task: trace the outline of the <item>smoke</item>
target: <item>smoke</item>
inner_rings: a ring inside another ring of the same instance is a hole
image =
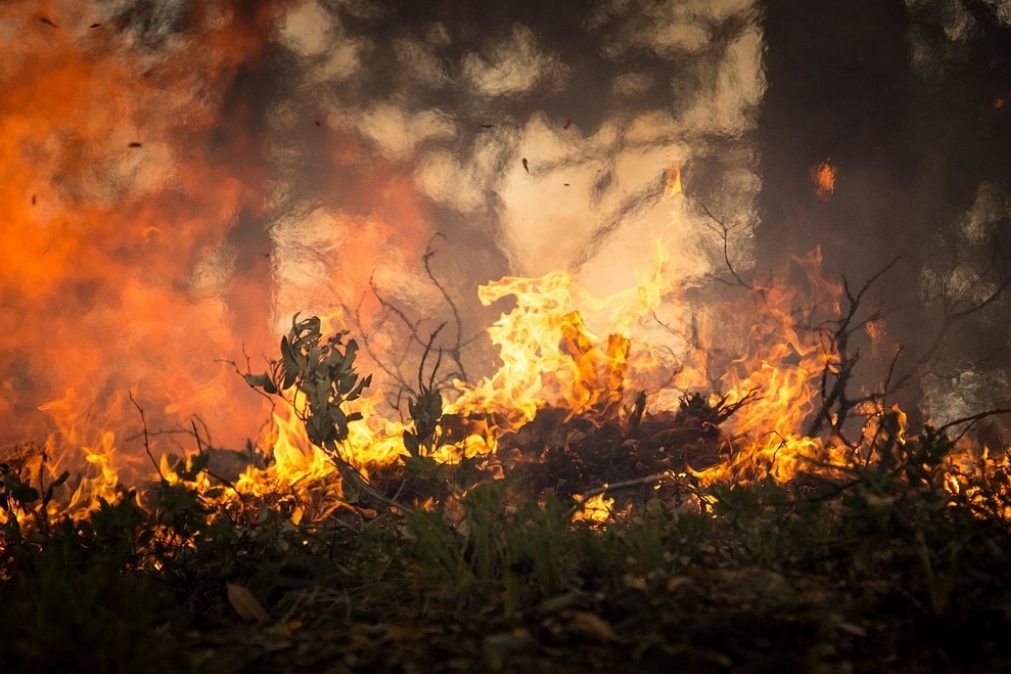
[[[241,341],[263,339],[248,318],[268,295],[238,292],[253,274],[240,267],[248,253],[232,235],[264,210],[263,175],[256,139],[239,127],[244,115],[226,108],[228,94],[243,64],[257,59],[270,13],[238,12],[223,4],[13,3],[0,6],[0,32],[5,47],[0,79],[0,199],[5,205],[0,252],[0,336],[4,357],[0,367],[0,407],[5,421],[0,436],[4,440],[42,440],[47,430],[59,430],[66,443],[91,445],[107,430],[123,440],[138,423],[126,398],[132,391],[147,408],[154,423],[168,426],[198,412],[219,433],[234,438],[243,424],[260,414],[261,405],[243,394],[226,367],[213,359],[237,356]]]
[[[765,84],[759,16],[754,2],[651,2],[581,5],[544,11],[540,2],[494,4],[478,13],[447,2],[421,15],[408,3],[322,3],[311,0],[293,4],[282,19],[281,43],[292,87],[272,102],[276,257],[279,319],[326,304],[346,318],[354,306],[365,321],[384,315],[372,291],[418,318],[446,319],[449,312],[420,262],[432,235],[442,233],[432,267],[458,305],[469,330],[476,332],[498,311],[477,304],[476,286],[504,275],[539,275],[555,269],[571,270],[594,291],[605,294],[630,285],[652,255],[656,239],[663,237],[676,266],[685,277],[711,271],[714,261],[700,205],[704,203],[738,226],[739,255],[747,262],[756,213],[753,203],[760,187],[753,133]],[[689,185],[687,198],[664,196],[671,169],[680,169]],[[392,198],[410,212],[381,213]],[[306,252],[327,250],[331,264]]]
[[[807,2],[769,3],[765,23],[766,61],[770,83],[759,126],[763,185],[758,250],[763,265],[774,265],[786,255],[822,246],[829,275],[845,274],[855,288],[898,256],[898,261],[867,296],[865,307],[881,307],[888,313],[882,325],[892,342],[905,347],[896,372],[917,372],[900,403],[911,415],[921,411],[936,424],[958,417],[965,409],[1007,406],[1006,379],[1011,363],[1006,317],[1011,310],[1005,293],[987,300],[1008,276],[1008,214],[1002,209],[1011,191],[1011,166],[1005,160],[1011,150],[1011,121],[1003,99],[1011,92],[1011,29],[1003,2],[960,0],[912,0],[884,2],[849,0],[812,10]],[[819,197],[807,175],[826,160],[837,172],[835,189],[830,198]],[[879,382],[892,354],[887,352],[884,360],[864,362],[870,385]]]
[[[139,420],[128,395],[145,407],[159,450],[171,449],[196,414],[223,446],[253,435],[266,410],[225,360],[259,367],[296,311],[318,313],[365,336],[373,355],[393,363],[410,343],[408,325],[420,336],[457,312],[461,329],[443,331],[445,344],[462,343],[475,373],[493,364],[481,331],[503,308],[479,305],[476,287],[504,275],[538,275],[554,269],[569,269],[594,291],[608,293],[631,284],[661,237],[679,275],[705,274],[716,264],[701,204],[737,225],[734,244],[744,264],[750,259],[759,181],[754,133],[765,86],[761,19],[754,1],[579,3],[546,11],[540,2],[498,3],[479,9],[449,2],[422,10],[410,2],[188,2],[68,2],[9,2],[0,7],[0,138],[0,198],[6,207],[0,251],[1,440],[25,441],[56,431],[65,443],[139,449]],[[685,194],[670,194],[671,175],[682,177]]]

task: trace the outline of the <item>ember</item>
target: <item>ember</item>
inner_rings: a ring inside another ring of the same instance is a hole
[[[832,196],[835,191],[836,181],[836,169],[827,159],[811,170],[811,178],[816,188],[817,195],[822,199],[827,199]]]

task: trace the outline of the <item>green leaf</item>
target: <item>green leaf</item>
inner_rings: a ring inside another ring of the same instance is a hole
[[[372,378],[371,374],[359,381],[352,391],[351,391],[345,396],[346,400],[351,401],[358,399],[364,390],[366,388],[371,385]]]
[[[296,367],[289,367],[283,364],[284,375],[282,382],[282,389],[288,390],[296,381],[298,377],[298,371]]]
[[[351,372],[340,377],[338,381],[338,390],[346,396],[351,393],[358,379],[357,374]]]

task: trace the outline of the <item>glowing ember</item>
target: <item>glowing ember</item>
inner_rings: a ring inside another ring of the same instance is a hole
[[[835,190],[837,173],[836,168],[831,164],[830,160],[826,159],[811,170],[811,179],[815,186],[818,197],[825,200],[831,197]]]
[[[1000,109],[1006,106],[1011,100],[1011,90],[1009,90],[1007,94],[994,100],[993,103],[993,107],[996,109]]]

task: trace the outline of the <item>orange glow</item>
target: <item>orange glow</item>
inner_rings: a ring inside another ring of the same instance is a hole
[[[667,177],[664,190],[664,197],[671,198],[683,194],[682,176],[679,162],[673,162],[667,170]]]
[[[493,412],[508,420],[513,429],[534,418],[538,409],[548,406],[564,406],[574,415],[593,409],[606,416],[616,413],[628,378],[656,367],[656,354],[649,348],[633,350],[627,333],[641,316],[647,316],[660,304],[666,258],[662,245],[658,245],[653,270],[642,276],[636,286],[603,298],[593,297],[565,272],[552,272],[540,278],[507,278],[479,287],[479,297],[485,306],[511,295],[517,300],[515,308],[498,319],[488,330],[492,343],[498,348],[502,364],[494,374],[469,387],[459,386],[460,396],[449,408],[451,412],[473,413]],[[588,328],[585,317],[604,323],[610,334],[602,338]]]
[[[5,206],[0,228],[0,351],[11,355],[0,364],[0,409],[5,411],[0,444],[47,436],[52,458],[70,469],[88,468],[93,447],[109,449],[109,465],[132,479],[144,476],[150,463],[129,458],[144,454],[136,438],[140,420],[126,393],[134,390],[156,428],[180,424],[197,412],[222,440],[236,443],[249,432],[248,421],[263,416],[263,401],[251,400],[228,366],[214,360],[239,355],[242,343],[266,351],[271,341],[262,312],[269,295],[263,290],[231,294],[248,280],[216,271],[215,252],[229,249],[228,237],[241,213],[263,213],[265,172],[259,166],[260,147],[237,131],[222,137],[221,128],[245,125],[220,113],[220,95],[231,83],[240,65],[260,53],[262,26],[271,17],[197,8],[187,19],[193,37],[183,47],[202,65],[195,70],[176,57],[153,62],[139,58],[128,41],[116,37],[112,26],[87,29],[89,19],[75,2],[17,3],[0,4],[0,22],[17,30],[18,39],[6,44],[0,70],[0,196]],[[267,267],[249,270],[262,288]],[[261,323],[245,320],[256,313]],[[56,28],[37,19],[44,15]]]
[[[993,103],[993,107],[996,109],[1000,109],[1006,106],[1011,100],[1011,90],[1009,90],[1007,94],[994,100]]]
[[[828,158],[811,170],[811,179],[816,188],[816,192],[819,198],[826,200],[834,194],[836,183],[837,173],[836,169],[831,163]]]
[[[572,520],[575,522],[583,521],[599,525],[606,522],[610,517],[614,508],[615,499],[604,494],[598,494],[587,498],[583,504],[583,499],[577,496],[573,498],[582,503],[582,508],[574,513]]]
[[[264,3],[254,16],[227,3],[197,6],[187,17],[186,59],[142,60],[134,46],[100,30],[81,33],[88,20],[74,2],[0,3],[0,21],[19,29],[0,62],[0,238],[0,354],[0,446],[38,437],[40,446],[16,446],[31,484],[41,484],[67,470],[74,476],[48,512],[82,519],[106,502],[123,498],[122,487],[183,480],[165,454],[183,454],[191,466],[199,445],[237,448],[250,434],[267,461],[245,466],[227,485],[203,471],[190,483],[221,504],[281,492],[294,495],[293,521],[322,518],[347,504],[339,471],[323,449],[311,445],[301,419],[305,400],[270,408],[223,359],[276,352],[272,320],[310,307],[334,329],[356,326],[381,342],[380,301],[370,294],[372,278],[385,272],[400,277],[413,251],[422,251],[432,229],[426,198],[416,192],[414,168],[374,157],[352,132],[328,129],[320,169],[331,188],[317,209],[320,227],[340,241],[340,260],[322,275],[272,288],[273,250],[241,250],[249,219],[265,218],[271,187],[262,140],[248,136],[244,106],[223,104],[241,68],[260,57],[282,3]],[[873,459],[873,436],[885,415],[899,425],[895,441],[904,443],[905,414],[875,402],[861,409],[866,423],[852,447],[829,434],[812,438],[803,431],[822,403],[821,376],[838,371],[840,358],[818,329],[813,307],[834,317],[841,307],[843,288],[822,278],[820,251],[793,260],[807,283],[790,287],[786,274],[698,312],[690,303],[692,284],[671,267],[668,242],[661,241],[632,286],[600,298],[563,269],[534,278],[508,277],[482,285],[476,293],[483,306],[507,306],[486,332],[499,358],[484,378],[445,390],[445,411],[471,421],[469,437],[433,449],[434,459],[448,463],[496,452],[514,432],[550,407],[600,426],[621,422],[641,390],[650,413],[676,412],[682,395],[692,393],[740,408],[719,430],[721,456],[713,463],[687,470],[699,483],[790,480],[803,473],[834,475],[837,469]],[[404,421],[382,404],[378,389],[346,411],[360,413],[339,452],[367,478],[404,456]],[[981,483],[1008,491],[1009,454],[965,444],[951,459],[943,485],[953,495],[975,499]],[[598,523],[613,517],[614,499],[598,493],[573,518]],[[834,194],[837,170],[827,159],[810,171],[820,199]],[[863,326],[875,355],[891,348],[884,320]],[[666,168],[664,198],[684,197],[680,162]],[[135,399],[148,429],[166,431],[147,439]],[[40,12],[60,29],[39,21]]]

